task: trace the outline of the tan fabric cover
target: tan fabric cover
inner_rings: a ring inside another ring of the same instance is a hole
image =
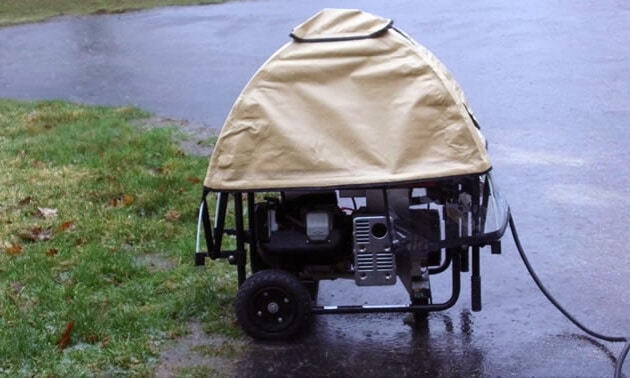
[[[251,190],[330,187],[404,182],[487,172],[491,168],[482,137],[471,120],[462,91],[442,64],[426,49],[390,27],[375,38],[326,42],[289,42],[268,59],[252,78],[236,101],[225,123],[212,156],[204,183],[206,187],[216,190]],[[292,35],[307,39],[358,37],[371,34],[386,26],[391,21],[355,10],[325,9],[295,29]]]

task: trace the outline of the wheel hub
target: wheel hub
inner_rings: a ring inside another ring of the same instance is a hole
[[[272,314],[274,314],[278,312],[279,310],[279,305],[275,302],[270,302],[267,306],[267,311]]]
[[[296,310],[295,305],[290,299],[288,294],[280,288],[267,288],[256,295],[253,309],[260,325],[264,328],[270,331],[278,331],[283,327],[286,322],[291,320]]]

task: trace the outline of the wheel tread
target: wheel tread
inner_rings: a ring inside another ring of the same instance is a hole
[[[255,339],[272,340],[287,340],[295,337],[303,331],[310,320],[312,303],[310,293],[297,277],[286,271],[274,269],[269,269],[257,272],[247,279],[240,288],[237,294],[235,302],[235,309],[237,321],[246,333]],[[296,300],[295,309],[297,312],[293,318],[291,323],[284,327],[279,331],[273,332],[265,329],[259,326],[256,321],[250,307],[250,303],[255,299],[255,295],[266,287],[275,288],[279,288],[288,292]]]

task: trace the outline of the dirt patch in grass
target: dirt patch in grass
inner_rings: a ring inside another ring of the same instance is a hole
[[[135,256],[135,260],[138,265],[147,267],[150,272],[156,272],[165,271],[171,269],[176,265],[171,260],[159,254],[143,254],[141,255]]]
[[[225,377],[232,376],[239,356],[244,349],[246,342],[228,338],[224,336],[206,334],[198,322],[188,322],[189,334],[175,340],[173,344],[160,354],[159,361],[154,373],[156,377],[193,376],[212,376]]]
[[[184,120],[178,120],[170,118],[158,116],[150,116],[152,117],[133,121],[132,125],[148,129],[155,128],[174,127],[181,131],[181,135],[176,137],[176,141],[185,153],[195,156],[205,156],[209,157],[212,151],[220,130],[209,127],[203,124]]]

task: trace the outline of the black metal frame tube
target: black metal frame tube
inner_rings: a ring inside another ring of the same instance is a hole
[[[482,310],[481,286],[480,263],[480,249],[479,245],[473,245],[472,248],[471,258],[472,262],[471,283],[471,310],[474,312],[478,312]],[[481,191],[479,185],[473,185],[472,196],[472,213],[474,221],[473,224],[473,234],[478,234],[483,226],[482,222],[485,222],[485,216],[483,213],[483,201],[487,201],[484,194]],[[484,193],[486,188],[484,187]]]
[[[250,262],[258,252],[257,245],[257,236],[256,232],[257,228],[256,224],[255,205],[255,193],[249,191],[247,194],[248,222],[249,235],[248,239],[250,258]]]
[[[233,192],[234,200],[235,223],[236,229],[236,250],[244,256],[238,260],[237,268],[238,280],[238,286],[242,285],[246,278],[246,265],[245,242],[244,222],[242,192]]]
[[[473,312],[478,312],[482,310],[481,286],[480,263],[480,246],[472,246],[472,263],[471,286],[471,308]]]
[[[438,274],[443,272],[447,270],[451,263],[452,257],[451,253],[445,253],[445,259],[442,263],[442,264],[438,266],[433,268],[429,268],[429,274],[432,275]]]
[[[222,241],[224,233],[226,213],[227,211],[227,206],[229,198],[229,193],[225,192],[219,192],[219,198],[217,202],[217,213],[216,226],[214,230],[215,250],[210,257],[214,259],[219,258],[222,247]]]
[[[210,220],[208,209],[207,196],[209,192],[204,190],[200,206],[201,206],[201,214],[203,229],[204,230],[205,242],[207,250],[207,255],[212,258],[216,258],[218,251],[215,244],[213,236],[212,227]]]
[[[352,305],[346,306],[312,306],[312,313],[317,314],[345,314],[368,313],[398,313],[422,311],[428,312],[445,310],[453,306],[458,300],[461,290],[461,279],[460,262],[459,258],[451,258],[452,264],[451,265],[452,273],[452,290],[451,297],[445,302],[438,304],[414,305],[395,305],[373,306]]]

